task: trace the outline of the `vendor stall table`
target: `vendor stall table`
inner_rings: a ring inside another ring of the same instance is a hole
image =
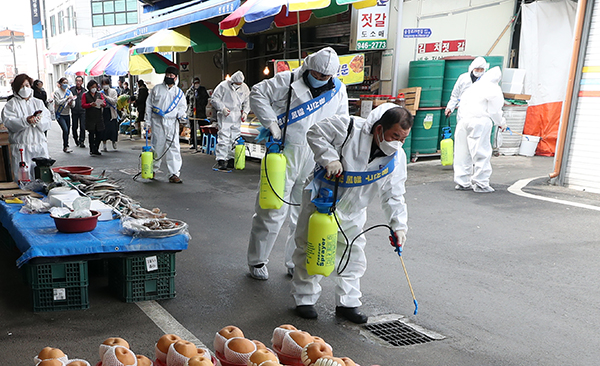
[[[129,302],[174,297],[174,276],[175,252],[187,249],[189,236],[181,234],[165,238],[138,238],[122,234],[119,220],[99,221],[96,228],[91,232],[69,234],[58,232],[52,219],[49,214],[23,214],[18,211],[22,205],[0,202],[0,221],[5,231],[4,236],[10,233],[11,241],[22,254],[17,261],[17,267],[27,265],[26,274],[33,293],[34,311],[74,309],[84,309],[88,307],[87,298],[87,260],[95,259],[118,258],[117,265],[126,268],[118,272],[121,277],[111,280],[123,288],[117,290],[121,299]],[[129,269],[132,261],[136,263],[148,263],[147,271],[141,273],[138,268],[133,274]],[[68,283],[62,280],[69,276],[76,279]],[[57,289],[62,290],[57,298]],[[165,290],[163,283],[169,285]],[[68,300],[75,298],[74,303]],[[47,276],[48,280],[39,276]],[[144,289],[149,289],[147,294]]]

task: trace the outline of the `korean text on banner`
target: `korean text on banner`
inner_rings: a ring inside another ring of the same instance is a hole
[[[387,43],[389,19],[390,0],[378,0],[376,6],[360,9],[358,10],[357,15],[358,17],[356,25],[356,44],[354,49],[359,50],[366,50],[387,49]]]
[[[361,83],[364,81],[364,54],[355,54],[339,56],[340,67],[337,74],[338,79],[347,85]],[[275,60],[275,73],[283,71],[292,71],[300,66],[298,59],[292,60]]]
[[[43,31],[41,20],[39,0],[31,0],[31,17],[33,29],[33,39],[43,39],[43,34],[42,29]]]

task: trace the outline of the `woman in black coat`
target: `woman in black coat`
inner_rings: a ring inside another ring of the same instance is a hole
[[[100,132],[104,130],[103,108],[107,106],[106,102],[103,96],[99,91],[97,82],[94,80],[90,80],[87,85],[88,92],[86,92],[82,98],[82,107],[86,112],[86,129],[89,134],[89,141],[90,155],[102,155],[99,151],[99,146],[101,141],[99,136]]]

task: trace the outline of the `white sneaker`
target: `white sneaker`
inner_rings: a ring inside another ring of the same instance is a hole
[[[116,150],[117,150],[117,142],[115,141],[113,141],[112,144],[113,149]]]
[[[249,266],[250,276],[255,279],[260,280],[267,280],[268,278],[268,270],[265,264],[263,266],[258,268],[253,266]]]

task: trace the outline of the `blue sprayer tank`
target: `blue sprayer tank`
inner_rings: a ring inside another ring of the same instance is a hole
[[[335,217],[335,213],[330,212],[333,204],[333,194],[331,190],[323,187],[320,191],[320,196],[312,201],[318,209],[309,217],[306,256],[306,268],[309,275],[318,275],[329,276],[335,268],[335,264],[337,244],[338,228]]]

